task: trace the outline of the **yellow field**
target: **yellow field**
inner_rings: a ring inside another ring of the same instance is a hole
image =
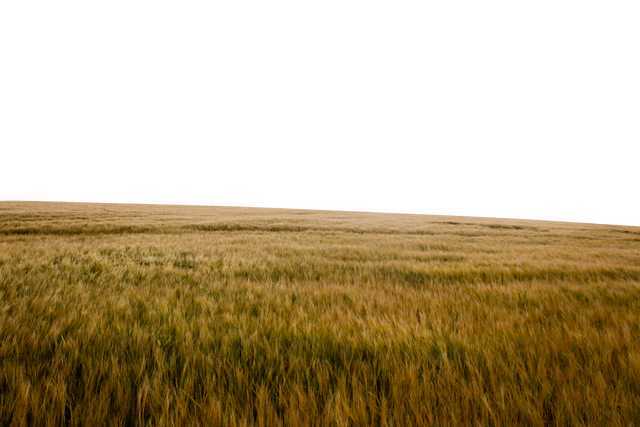
[[[640,426],[640,228],[516,220],[268,209],[11,202],[0,203],[0,425],[221,425],[297,426],[536,425]]]

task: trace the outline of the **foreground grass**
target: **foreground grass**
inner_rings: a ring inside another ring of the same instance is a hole
[[[640,228],[464,218],[254,209],[15,203],[2,202],[0,212],[0,425],[425,425],[640,425]]]

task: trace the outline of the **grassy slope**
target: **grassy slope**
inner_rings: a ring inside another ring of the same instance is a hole
[[[546,222],[429,216],[234,208],[0,202],[0,425],[185,425],[500,425],[639,425],[640,417],[640,228]]]

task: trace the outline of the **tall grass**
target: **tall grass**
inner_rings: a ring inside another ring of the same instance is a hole
[[[327,212],[191,207],[4,203],[0,203],[0,425],[255,425],[259,426],[428,425],[640,425],[640,232],[639,228],[508,220]]]

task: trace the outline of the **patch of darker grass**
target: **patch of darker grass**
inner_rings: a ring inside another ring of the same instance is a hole
[[[284,225],[255,224],[247,223],[235,223],[232,222],[228,223],[223,223],[201,224],[187,225],[182,228],[200,231],[212,232],[223,231],[256,231],[279,232],[300,232],[313,229],[311,227]]]
[[[521,230],[529,228],[535,228],[533,227],[528,227],[516,225],[493,224],[492,224],[478,224],[481,226],[490,228],[495,229],[500,229],[517,230]]]
[[[453,249],[446,245],[438,243],[423,243],[418,245],[419,249],[426,251],[452,251]]]
[[[197,269],[201,264],[196,258],[194,253],[190,251],[181,251],[174,262],[174,266],[183,269]]]
[[[430,256],[430,260],[434,261],[445,262],[459,262],[463,261],[467,258],[466,257],[458,255],[454,255],[446,254],[443,255],[438,254]]]
[[[156,227],[140,226],[125,226],[104,228],[88,226],[86,227],[25,227],[0,229],[0,235],[27,235],[55,235],[60,236],[83,235],[96,235],[119,234],[137,234],[158,232],[162,230]]]

